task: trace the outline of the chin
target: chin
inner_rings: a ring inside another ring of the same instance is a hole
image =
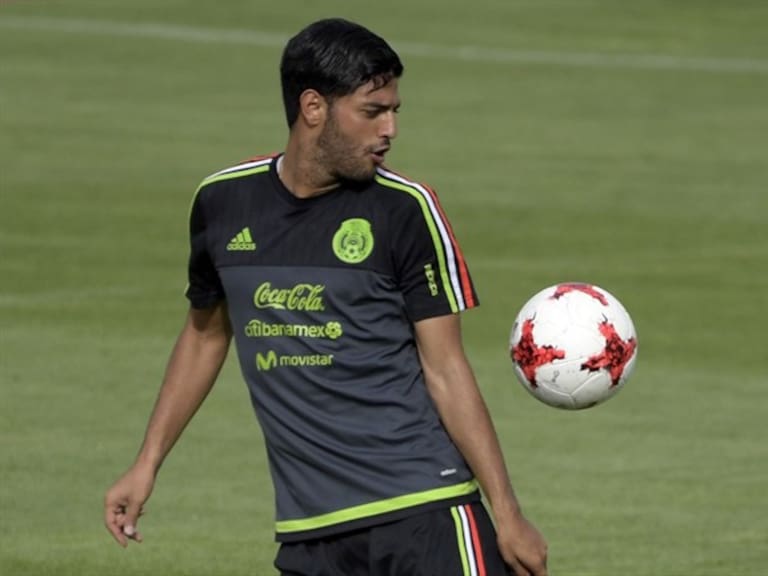
[[[340,175],[342,179],[353,182],[366,182],[372,180],[376,174],[376,165],[370,165],[372,166],[360,167],[354,170],[343,171]]]

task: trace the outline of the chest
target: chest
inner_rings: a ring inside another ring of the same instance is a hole
[[[264,194],[260,195],[236,194],[227,205],[217,207],[210,218],[207,249],[217,269],[245,266],[280,267],[326,267],[368,270],[387,275],[393,274],[390,249],[393,230],[391,215],[364,194],[347,192],[304,206],[294,206]]]

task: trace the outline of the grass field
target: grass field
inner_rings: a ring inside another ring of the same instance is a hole
[[[102,527],[102,493],[136,454],[172,343],[185,313],[186,209],[201,177],[257,153],[280,150],[286,139],[276,66],[284,39],[317,16],[339,15],[359,20],[388,38],[406,61],[400,131],[390,165],[437,188],[467,255],[483,305],[465,316],[466,346],[495,419],[519,497],[550,543],[552,575],[763,575],[768,569],[768,191],[768,4],[762,1],[493,0],[474,3],[412,2],[249,1],[0,1],[0,575],[273,575],[272,496],[262,440],[233,356],[216,388],[165,465],[142,524],[146,543],[121,550]],[[515,382],[506,351],[508,332],[518,307],[539,288],[565,279],[602,284],[622,300],[635,319],[640,338],[639,366],[625,390],[608,403],[583,413],[560,412],[537,403]]]

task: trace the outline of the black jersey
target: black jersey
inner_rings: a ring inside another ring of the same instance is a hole
[[[426,318],[459,312],[478,303],[464,259],[433,190],[380,167],[371,183],[345,185],[319,196],[299,200],[283,186],[277,174],[278,156],[259,158],[205,178],[194,199],[190,216],[191,250],[187,295],[193,307],[202,308],[226,299],[242,371],[264,433],[276,499],[278,541],[292,541],[376,524],[432,507],[477,499],[477,486],[469,468],[444,429],[426,388],[415,344],[413,323]]]

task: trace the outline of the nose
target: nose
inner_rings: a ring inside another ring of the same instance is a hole
[[[389,139],[394,139],[397,135],[397,118],[395,112],[391,110],[381,115],[380,136]]]

